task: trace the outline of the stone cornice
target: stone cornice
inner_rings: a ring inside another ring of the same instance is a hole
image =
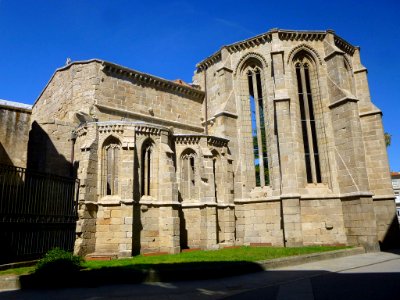
[[[157,123],[163,126],[170,126],[183,129],[190,130],[198,132],[202,132],[205,131],[203,127],[176,121],[169,120],[157,117],[136,112],[130,111],[109,106],[105,105],[98,104],[94,105],[101,111],[110,112],[119,116],[130,118],[136,118],[148,121],[148,123]]]
[[[326,31],[305,31],[285,30],[279,30],[278,28],[277,32],[280,39],[281,40],[288,41],[286,40],[295,41],[321,41],[325,38],[326,34]]]
[[[210,145],[220,147],[227,146],[229,141],[228,139],[220,137],[212,136],[207,136],[207,141],[208,145]]]
[[[185,95],[197,100],[202,100],[204,97],[204,92],[195,88],[184,85],[171,81],[158,77],[127,68],[110,62],[102,61],[102,71],[108,73],[129,78],[146,85],[151,86],[157,89],[161,89],[166,90]]]
[[[126,124],[116,123],[104,123],[98,122],[100,123],[97,123],[99,133],[111,133],[109,132],[123,133],[125,125]]]
[[[227,146],[229,139],[224,138],[215,136],[198,134],[175,134],[174,136],[176,144],[198,144],[202,138],[206,138],[207,140],[208,145],[218,146],[219,147],[223,146]]]
[[[200,142],[201,138],[205,136],[206,135],[194,134],[175,134],[174,137],[176,143],[179,144],[197,144]]]
[[[356,48],[343,39],[338,36],[332,31],[329,30],[325,31],[307,31],[290,30],[276,29],[272,29],[267,32],[248,39],[225,46],[224,46],[219,50],[196,65],[197,71],[200,72],[206,69],[217,62],[221,60],[221,53],[222,49],[226,49],[230,54],[240,51],[248,49],[259,45],[271,42],[273,33],[278,33],[279,40],[288,41],[323,41],[329,31],[331,33],[334,35],[334,41],[336,46],[343,51],[348,54],[353,55]]]
[[[221,50],[219,50],[219,51],[208,57],[201,62],[196,65],[196,67],[198,71],[202,71],[206,69],[215,63],[219,61],[221,61],[222,56],[221,54]]]
[[[345,40],[335,34],[334,35],[334,42],[337,47],[346,53],[353,55],[355,51],[355,47],[353,46]]]
[[[270,42],[272,37],[270,32],[267,32],[248,39],[225,46],[225,47],[228,51],[230,54],[243,50],[250,48],[252,48],[256,46]]]

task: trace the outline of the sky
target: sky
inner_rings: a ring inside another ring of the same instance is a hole
[[[318,1],[314,0],[256,1],[217,0],[187,1],[83,0],[0,0],[0,98],[30,104],[34,102],[56,69],[63,66],[69,57],[74,61],[98,58],[171,80],[179,78],[190,83],[196,64],[224,46],[276,28],[300,30],[321,30],[332,29],[340,36],[355,46],[360,46],[362,63],[368,70],[369,83],[372,101],[383,111],[384,130],[392,135],[392,143],[388,150],[391,171],[400,171],[400,133],[397,122],[400,117],[400,65],[398,54],[400,48],[400,0],[358,0]]]

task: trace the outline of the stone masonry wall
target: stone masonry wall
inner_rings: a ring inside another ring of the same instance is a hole
[[[334,199],[312,200],[308,199],[301,201],[301,217],[303,240],[303,245],[337,245],[335,244],[343,245],[347,245],[347,240],[344,226],[343,217],[342,206],[339,199]]]
[[[270,201],[272,202],[250,203],[244,203],[242,204],[236,203],[235,211],[236,217],[236,242],[239,244],[249,245],[250,244],[262,244],[276,246],[283,246],[283,234],[281,226],[281,214],[280,201]]]
[[[4,105],[0,105],[0,163],[10,165],[21,167],[26,167],[27,161],[27,149],[30,125],[31,111],[27,109],[15,108]]]
[[[201,98],[186,95],[178,91],[173,92],[144,83],[138,79],[104,70],[100,73],[101,81],[96,92],[96,100],[97,116],[100,121],[115,120],[123,120],[142,121],[167,126],[173,126],[176,133],[188,132],[199,133],[204,132],[201,123],[204,118],[202,113],[203,107],[203,99]]]

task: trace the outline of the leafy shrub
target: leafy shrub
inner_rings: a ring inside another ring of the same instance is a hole
[[[50,276],[57,275],[70,275],[78,271],[81,267],[81,265],[84,261],[80,256],[76,256],[69,252],[58,248],[54,248],[46,253],[46,254],[38,263],[36,267],[35,273],[42,275]]]

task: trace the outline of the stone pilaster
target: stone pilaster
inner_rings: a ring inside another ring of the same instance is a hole
[[[299,198],[282,198],[282,213],[285,243],[286,247],[294,247],[303,245],[302,229],[301,215],[300,200]]]
[[[180,253],[180,242],[179,211],[177,206],[163,206],[159,208],[159,232],[160,252],[176,253]]]

